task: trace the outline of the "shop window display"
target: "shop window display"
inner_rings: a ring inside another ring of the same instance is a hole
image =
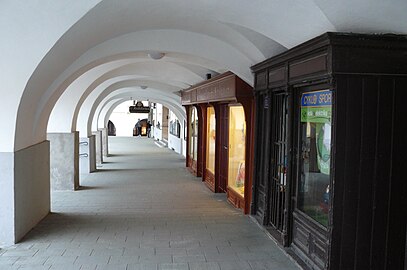
[[[298,208],[306,214],[324,226],[328,226],[329,193],[330,173],[331,137],[332,92],[328,90],[323,91],[318,91],[303,93],[301,99],[301,117],[300,132],[301,153],[300,162],[301,168],[300,175]]]
[[[206,154],[207,152],[206,159],[206,167],[210,172],[214,174],[215,172],[215,150],[216,128],[216,124],[215,113],[214,108],[210,106],[210,107],[207,108],[207,144]]]
[[[228,183],[228,187],[232,189],[243,197],[244,197],[245,171],[245,152],[246,130],[246,124],[245,119],[244,110],[243,106],[230,106],[229,111],[229,160]]]
[[[190,120],[191,118],[190,127],[190,136],[189,141],[190,145],[189,150],[189,154],[192,158],[193,160],[197,160],[198,142],[198,120],[197,109],[193,106],[190,110]]]

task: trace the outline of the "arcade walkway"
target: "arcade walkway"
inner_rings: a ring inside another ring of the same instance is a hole
[[[140,138],[110,138],[110,156],[98,172],[89,175],[81,183],[81,190],[74,192],[53,192],[52,197],[52,213],[28,234],[22,242],[15,246],[0,250],[0,269],[59,269],[63,270],[96,269],[132,270],[163,269],[199,270],[204,269],[238,270],[261,269],[283,270],[298,269],[249,217],[243,215],[226,202],[224,194],[212,194],[200,180],[189,174],[184,167],[184,159],[170,150],[157,147],[152,139]]]

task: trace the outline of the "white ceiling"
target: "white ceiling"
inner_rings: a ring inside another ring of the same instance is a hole
[[[21,149],[45,139],[47,128],[58,129],[55,121],[67,123],[61,130],[67,132],[80,126],[90,127],[93,122],[79,123],[79,116],[83,106],[95,103],[104,90],[117,83],[131,80],[135,88],[142,82],[154,86],[155,91],[142,93],[152,99],[161,99],[166,95],[175,95],[173,90],[184,88],[205,79],[205,73],[215,74],[230,70],[250,84],[254,81],[249,67],[255,64],[327,31],[344,31],[368,33],[398,33],[407,34],[407,0],[384,1],[380,0],[344,0],[340,1],[324,0],[207,0],[197,1],[175,0],[170,1],[158,0],[141,1],[137,0],[28,1],[16,0],[2,0],[0,4],[0,32],[3,41],[0,45],[0,51],[4,54],[0,63],[0,80],[4,103],[2,109],[9,114],[0,116],[0,121],[10,128],[0,134],[0,151],[11,151]],[[151,51],[165,52],[165,57],[159,60],[152,60],[146,55]],[[183,108],[178,103],[179,111]]]

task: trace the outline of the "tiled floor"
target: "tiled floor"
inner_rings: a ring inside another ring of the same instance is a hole
[[[28,234],[20,244],[0,250],[0,269],[75,269],[97,269],[131,270],[164,269],[196,270],[211,269],[223,270],[299,269],[251,219],[229,205],[225,200],[225,194],[212,194],[200,180],[188,173],[184,167],[185,161],[182,157],[167,149],[157,147],[150,138],[123,138],[117,137],[110,140],[110,155],[98,172],[82,177],[81,190],[74,192],[53,192],[52,197],[52,213]]]

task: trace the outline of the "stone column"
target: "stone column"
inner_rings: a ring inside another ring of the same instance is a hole
[[[50,168],[51,186],[52,190],[76,190],[79,186],[79,132],[75,132],[71,133],[48,133],[47,138],[50,142]]]
[[[48,140],[14,152],[0,152],[0,197],[1,201],[0,206],[0,245],[11,245],[17,242],[50,212],[50,146]]]
[[[80,137],[79,148],[80,174],[86,173],[90,173],[96,171],[96,156],[95,141],[95,137],[96,136],[92,135],[88,137]]]
[[[102,133],[102,147],[103,157],[108,157],[108,129],[106,128],[99,128],[101,129],[97,129],[100,130]]]
[[[95,141],[96,159],[96,165],[101,165],[103,162],[102,142],[102,131],[100,130],[96,131],[93,131],[92,133],[95,137]]]

